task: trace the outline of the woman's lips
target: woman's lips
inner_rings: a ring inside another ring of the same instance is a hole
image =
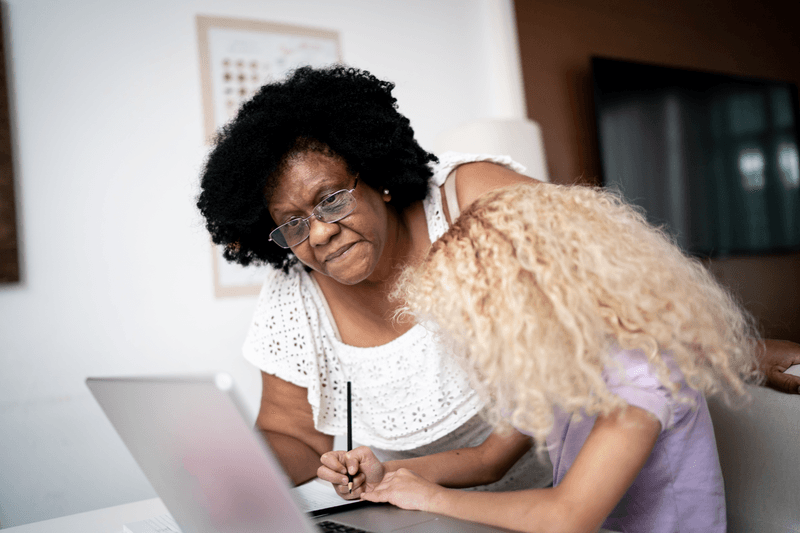
[[[331,262],[336,260],[341,257],[349,251],[356,244],[355,242],[346,245],[338,249],[334,252],[328,255],[324,260],[325,263]]]

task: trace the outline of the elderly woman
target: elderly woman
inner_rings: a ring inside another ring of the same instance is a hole
[[[328,69],[300,68],[283,82],[266,85],[220,133],[204,169],[198,203],[214,242],[225,245],[225,258],[243,264],[266,263],[275,267],[267,276],[244,347],[244,356],[262,371],[263,387],[261,407],[256,423],[296,484],[316,476],[322,454],[332,449],[334,436],[346,432],[346,382],[352,381],[354,441],[371,446],[382,460],[416,457],[464,447],[476,466],[470,485],[491,485],[491,489],[509,489],[550,485],[550,466],[535,460],[529,437],[520,434],[498,435],[478,415],[483,402],[469,386],[466,374],[442,351],[435,338],[418,324],[399,324],[392,319],[396,305],[387,297],[404,265],[418,263],[449,226],[450,216],[444,194],[453,206],[469,204],[489,189],[530,180],[517,172],[523,169],[506,157],[450,155],[439,160],[418,146],[408,120],[397,111],[391,85],[357,69],[337,67]],[[453,175],[445,191],[439,189],[458,166],[457,183]],[[444,471],[436,480],[448,484]]]
[[[345,433],[346,381],[353,384],[354,440],[371,447],[382,461],[418,458],[415,470],[444,485],[487,485],[500,490],[547,486],[551,481],[550,465],[537,462],[530,438],[518,433],[497,433],[477,415],[484,405],[461,368],[446,355],[436,339],[421,325],[393,321],[397,303],[387,298],[404,266],[419,263],[457,214],[491,189],[533,181],[519,173],[523,169],[507,157],[447,154],[438,159],[418,146],[408,120],[397,111],[392,85],[358,69],[336,67],[325,69],[300,68],[284,81],[265,85],[220,132],[203,170],[198,206],[215,243],[225,245],[225,259],[242,264],[271,264],[244,347],[244,356],[263,372],[262,402],[256,423],[296,484],[315,476],[321,455],[332,449],[334,435]],[[433,453],[461,449],[458,455],[471,474],[467,479],[423,458]],[[777,366],[799,356],[795,345],[778,345]]]

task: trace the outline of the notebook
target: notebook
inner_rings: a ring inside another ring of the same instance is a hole
[[[229,374],[221,373],[205,376],[89,377],[86,382],[93,395],[172,516],[151,518],[156,519],[173,519],[183,533],[320,532],[322,522],[335,522],[369,532],[397,531],[412,532],[472,532],[503,531],[498,529],[428,513],[402,510],[387,504],[356,503],[349,505],[334,494],[333,504],[313,484],[311,497],[303,487],[294,488],[264,439],[247,422],[247,413]],[[129,529],[143,524],[126,524]]]

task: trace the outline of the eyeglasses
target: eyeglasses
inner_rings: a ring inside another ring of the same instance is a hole
[[[309,219],[313,217],[325,223],[335,223],[343,219],[353,212],[357,204],[356,199],[353,193],[359,182],[357,177],[352,189],[343,189],[326,196],[320,203],[316,205],[309,216],[304,218],[296,218],[279,226],[270,233],[269,240],[283,248],[289,248],[299,245],[309,237],[310,231]]]

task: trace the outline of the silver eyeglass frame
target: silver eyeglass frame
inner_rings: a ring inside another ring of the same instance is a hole
[[[289,249],[305,242],[310,237],[310,225],[308,222],[312,217],[324,223],[333,224],[342,220],[351,214],[356,208],[358,204],[354,194],[360,178],[356,176],[354,186],[349,189],[342,189],[325,196],[312,210],[311,214],[305,218],[293,219],[278,226],[270,232],[268,240],[285,249]],[[316,212],[325,201],[334,196],[344,192],[349,193],[353,198],[353,206],[351,210],[337,219],[329,221],[322,220]],[[305,237],[296,243],[289,246],[284,246],[274,239],[273,235],[277,232],[284,226],[300,221],[306,227],[306,233]]]

